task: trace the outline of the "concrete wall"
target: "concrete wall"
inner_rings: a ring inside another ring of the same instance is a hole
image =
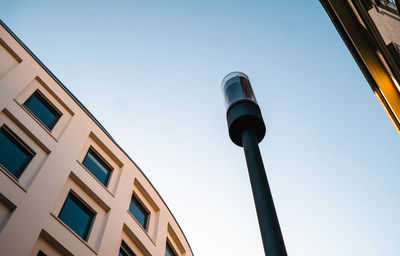
[[[400,16],[399,16],[379,7],[375,7],[377,8],[373,8],[368,12],[374,22],[386,44],[391,44],[389,43],[394,42],[400,45]]]
[[[192,255],[190,247],[177,223],[156,191],[137,167],[76,102],[4,27],[0,25],[0,126],[6,125],[33,150],[36,154],[19,179],[15,178],[0,166],[0,255],[5,256],[17,256],[36,255],[40,249],[48,255],[118,255],[122,238],[137,255],[164,255],[167,238],[178,255]],[[70,189],[76,194],[91,208],[97,213],[86,242],[70,229],[57,217]],[[63,114],[51,132],[39,122],[22,104],[37,89]],[[82,162],[89,147],[94,148],[113,169],[108,185],[104,186],[83,166]],[[128,210],[133,192],[150,212],[149,227],[145,231]]]
[[[370,10],[369,13],[370,16],[374,22],[382,37],[386,44],[393,42],[398,43],[396,44],[400,45],[400,16],[397,15],[392,13],[391,12],[379,7],[375,7]]]

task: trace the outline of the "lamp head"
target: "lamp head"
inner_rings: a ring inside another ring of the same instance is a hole
[[[254,102],[256,105],[257,103],[247,75],[241,72],[232,72],[225,76],[222,82],[222,89],[224,93],[225,99],[225,103],[227,110],[232,105],[237,102],[243,100],[248,100]]]
[[[230,138],[237,146],[242,146],[242,139],[241,137],[244,130],[251,129],[255,132],[258,142],[259,142],[264,138],[266,130],[259,106],[258,105],[250,84],[249,78],[243,72],[231,72],[222,80],[222,88],[224,95],[227,112],[227,119]]]

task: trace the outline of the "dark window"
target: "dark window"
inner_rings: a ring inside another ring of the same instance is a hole
[[[129,208],[130,213],[131,213],[144,229],[147,229],[147,223],[149,214],[140,201],[133,195],[132,196]]]
[[[392,13],[397,14],[399,15],[400,9],[400,4],[398,4],[397,5],[396,0],[380,0],[376,3],[382,8],[392,12]]]
[[[46,254],[42,251],[40,249],[37,255],[38,256],[47,256],[47,254]]]
[[[112,168],[103,161],[98,154],[96,154],[90,147],[88,151],[88,152],[83,161],[83,165],[103,184],[106,186],[111,172]]]
[[[36,118],[50,130],[52,129],[60,117],[62,115],[37,91],[36,91],[25,101],[24,105]]]
[[[118,256],[136,256],[124,241],[122,239],[121,245]]]
[[[4,167],[7,171],[15,177],[18,178],[20,177],[26,167],[34,156],[34,152],[27,147],[7,126],[2,126],[0,129],[0,165]]]
[[[63,222],[82,238],[85,240],[87,240],[89,230],[94,217],[95,213],[91,210],[79,199],[72,193],[70,192],[58,216]]]
[[[176,256],[176,254],[172,248],[168,241],[167,241],[166,245],[165,256]]]

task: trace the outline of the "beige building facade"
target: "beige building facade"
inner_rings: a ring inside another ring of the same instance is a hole
[[[360,68],[375,94],[397,130],[400,134],[400,0],[319,0],[322,4],[352,55]]]
[[[12,32],[2,21],[0,27],[0,256],[71,255],[102,255],[106,256],[115,255],[160,256],[164,255],[189,256],[193,254],[186,238],[174,217],[154,187],[138,167],[88,111],[68,90]]]

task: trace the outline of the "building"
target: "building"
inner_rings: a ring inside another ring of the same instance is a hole
[[[88,111],[48,69],[13,33],[4,23],[0,21],[0,252],[1,256],[86,255],[161,256],[165,255],[188,256],[194,255],[184,234],[174,217],[159,194],[136,164],[118,145],[102,126]]]
[[[400,0],[319,0],[322,4],[332,21],[360,68],[378,99],[387,113],[399,133],[400,133],[400,24]]]

